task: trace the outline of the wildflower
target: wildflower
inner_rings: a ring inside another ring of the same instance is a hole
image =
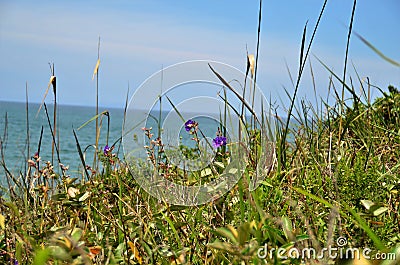
[[[214,148],[218,148],[222,146],[225,146],[227,142],[226,137],[221,136],[217,136],[217,137],[213,139],[213,143],[212,144]]]
[[[189,120],[185,122],[185,129],[188,133],[193,127],[194,129],[197,125],[197,124],[194,120],[190,120],[189,118]]]
[[[103,150],[105,156],[106,154],[106,156],[111,152],[112,148],[107,145],[106,145]]]
[[[32,161],[34,160],[28,159],[28,162],[27,160],[29,167],[33,167],[36,168],[36,162]]]

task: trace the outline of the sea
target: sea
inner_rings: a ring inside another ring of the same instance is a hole
[[[15,176],[24,176],[27,166],[27,162],[40,150],[41,165],[47,161],[51,162],[57,171],[59,167],[58,158],[56,150],[52,154],[52,143],[53,137],[50,130],[54,130],[53,126],[54,104],[47,105],[47,115],[44,107],[36,103],[29,103],[27,108],[26,103],[0,101],[0,182],[5,179],[6,170],[10,172]],[[57,135],[55,139],[57,144],[59,159],[62,164],[69,167],[68,174],[81,176],[83,168],[73,130],[76,133],[80,148],[84,153],[85,165],[93,165],[93,157],[95,150],[96,129],[95,124],[96,111],[95,107],[63,105],[57,105],[56,114]],[[99,115],[99,124],[101,125],[100,136],[97,150],[102,150],[106,145],[115,146],[113,152],[123,159],[123,148],[120,143],[124,118],[124,109],[108,108],[99,107],[99,113],[107,111],[109,116]],[[196,147],[191,135],[185,132],[184,124],[179,117],[169,118],[169,128],[173,130],[178,127],[181,142],[190,147]],[[198,116],[195,120],[202,125],[202,133],[210,138],[214,138],[219,124],[214,120]],[[153,128],[152,133],[156,134],[157,126],[152,118],[142,127]],[[168,117],[168,111],[163,111],[161,115],[163,120]],[[159,111],[155,111],[151,116],[159,118]],[[4,158],[5,167],[1,165]],[[42,127],[44,132],[41,137]],[[139,127],[139,133],[143,133]],[[188,117],[193,117],[192,113]]]
[[[47,104],[47,114],[45,108],[36,103],[28,103],[14,102],[0,101],[0,184],[4,184],[7,170],[17,178],[26,175],[28,161],[39,151],[42,164],[50,160],[56,172],[60,172],[59,163],[69,167],[67,174],[76,177],[81,177],[84,168],[79,155],[77,142],[74,136],[75,131],[79,145],[84,155],[85,165],[93,165],[93,158],[96,151],[102,150],[106,145],[114,146],[113,152],[120,158],[124,157],[121,141],[124,121],[124,109],[99,107],[99,113],[108,113],[108,115],[99,115],[100,134],[98,146],[95,146],[96,132],[95,120],[96,114],[95,107],[63,105],[57,105],[56,114],[56,138],[57,148],[52,152],[53,137],[50,131],[54,130],[53,126],[54,105]],[[196,120],[201,126],[201,134],[210,140],[216,137],[220,125],[219,120],[219,114],[204,116],[191,113],[182,113],[182,115],[171,115],[171,111],[157,111],[151,112],[150,117],[143,127],[153,128],[152,133],[157,134],[156,130],[157,126],[153,117],[160,117],[163,122],[162,132],[164,145],[176,146],[180,144],[190,147],[195,147],[193,136],[185,131],[184,121],[196,116]],[[139,119],[135,117],[138,113],[141,117],[141,111],[131,110],[127,112],[126,124]],[[140,127],[128,137],[143,133]],[[137,147],[145,146],[139,142]],[[58,160],[57,149],[59,156]]]
[[[55,168],[58,167],[58,158],[55,150],[52,156],[52,136],[49,124],[44,106],[39,110],[40,104],[33,103],[29,103],[27,108],[25,103],[0,101],[0,140],[1,146],[0,161],[4,159],[5,167],[15,176],[24,175],[28,159],[31,159],[39,149],[40,136],[42,139],[40,146],[40,155],[42,163],[48,161],[52,162]],[[72,175],[80,173],[83,167],[79,155],[75,138],[73,132],[75,130],[80,147],[84,152],[86,161],[91,161],[86,164],[92,164],[95,148],[96,130],[94,117],[96,116],[96,107],[61,105],[57,105],[56,114],[57,135],[56,139],[60,162],[64,165],[69,167],[68,173]],[[110,145],[114,144],[121,137],[124,113],[123,109],[99,107],[99,112],[108,111],[108,116],[104,115],[99,115],[99,123],[101,127],[99,142],[99,148],[103,148],[106,144]],[[46,107],[51,126],[53,128],[53,123],[54,105],[50,104]],[[0,180],[5,180],[5,168],[0,163]],[[107,144],[107,131],[109,131],[108,140]],[[43,127],[43,133],[41,137],[41,131]],[[109,130],[108,127],[108,118],[109,117]]]

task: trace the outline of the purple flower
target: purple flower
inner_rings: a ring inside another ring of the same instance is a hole
[[[103,150],[104,154],[104,155],[108,155],[111,150],[111,148],[107,145],[106,145]]]
[[[14,265],[19,265],[19,263],[17,259],[12,260],[14,261],[13,264]]]
[[[194,120],[190,120],[189,118],[189,120],[185,122],[185,129],[188,133],[193,127],[194,129],[197,124]]]
[[[227,142],[226,137],[221,136],[217,136],[217,137],[213,139],[213,143],[212,144],[214,148],[218,148],[222,146],[225,146]]]

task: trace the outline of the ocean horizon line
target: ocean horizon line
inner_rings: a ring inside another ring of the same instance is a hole
[[[96,106],[94,105],[84,105],[80,104],[62,103],[58,103],[57,101],[57,105],[61,107],[75,107],[92,108],[96,108]],[[13,104],[11,103],[19,104],[26,104],[26,101],[20,100],[22,101],[12,100],[6,100],[0,99],[0,104],[3,103]],[[124,110],[124,107],[109,106],[103,105],[99,105],[99,110],[100,108],[105,109],[109,109]],[[37,105],[39,106],[42,102],[31,101],[33,102],[28,101],[28,105]],[[54,106],[54,102],[47,103],[45,102],[47,106]]]

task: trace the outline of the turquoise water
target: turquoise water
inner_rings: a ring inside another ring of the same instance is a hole
[[[41,129],[43,126],[43,134],[40,149],[41,162],[50,161],[59,173],[58,159],[56,154],[52,155],[52,137],[44,106],[38,114],[39,104],[29,104],[28,112],[29,128],[29,145],[28,147],[27,116],[25,103],[8,102],[0,101],[0,137],[6,168],[15,176],[24,175],[27,167],[27,162],[38,150]],[[81,149],[85,152],[86,165],[92,165],[95,141],[95,120],[93,120],[79,130],[77,129],[95,117],[95,107],[69,106],[59,105],[57,109],[57,128],[58,132],[57,143],[61,163],[69,167],[67,174],[77,177],[81,177],[83,167],[79,155],[73,132],[75,128]],[[175,112],[170,110],[161,112],[163,142],[166,148],[176,146],[181,143],[189,147],[196,147],[191,134],[185,131],[183,119],[195,119],[199,124],[199,128],[201,133],[200,138],[206,137],[210,141],[215,138],[219,125],[219,114],[213,117],[192,113],[182,113],[182,118],[170,114]],[[121,138],[124,115],[123,109],[99,108],[99,113],[108,110],[110,119],[109,139],[107,144],[107,116],[102,115],[102,125],[98,149],[102,150],[106,144],[110,146],[116,143],[114,152],[119,151],[118,157],[123,158],[123,148],[117,140]],[[152,134],[158,135],[156,120],[160,118],[159,112],[153,110],[145,123],[140,125],[136,129],[129,132],[126,137],[134,137],[136,135],[143,140],[144,134],[141,127],[153,127]],[[135,116],[142,112],[135,110],[129,110],[126,123],[129,128],[130,124],[137,124]],[[127,145],[128,149],[133,150],[149,143],[140,140],[136,146]],[[48,105],[48,112],[50,120],[53,127],[53,105]],[[0,162],[0,182],[5,179],[5,171]],[[236,123],[237,117],[230,121]],[[231,132],[237,132],[237,130],[231,128]],[[228,131],[226,136],[231,137]],[[3,158],[0,153],[0,160]]]
[[[24,174],[27,162],[38,150],[41,129],[43,125],[43,134],[40,149],[40,153],[41,161],[51,161],[58,171],[58,161],[56,153],[52,158],[51,148],[52,138],[47,117],[43,106],[38,114],[39,104],[29,104],[28,112],[29,120],[29,150],[28,148],[26,103],[7,102],[0,102],[0,138],[2,142],[5,162],[7,169],[15,175],[19,175],[20,171]],[[78,130],[78,128],[93,118],[96,112],[94,107],[71,106],[59,105],[57,111],[58,148],[61,163],[69,167],[69,175],[80,175],[83,167],[78,153],[75,139],[73,133],[73,128],[75,130],[82,150],[87,149],[85,153],[86,164],[92,166],[95,141],[95,121],[93,120],[82,128]],[[108,109],[110,120],[109,138],[108,145],[112,145],[121,137],[124,113],[122,109],[113,109],[99,108],[99,113]],[[197,120],[201,125],[202,133],[211,138],[215,137],[218,124],[214,121],[206,119],[197,116]],[[176,126],[172,125],[179,133],[178,137],[181,136],[181,142],[193,148],[192,136],[185,132],[184,125],[179,119],[181,124]],[[99,144],[99,148],[103,148],[107,143],[107,117],[103,115],[101,134]],[[150,119],[146,122],[145,127],[153,127],[152,133],[157,134],[157,126],[153,119]],[[53,123],[53,105],[47,105],[51,125]],[[5,172],[3,167],[0,167],[0,180],[5,178]],[[121,145],[119,153],[119,157],[123,157],[123,149]],[[168,113],[163,111],[162,116],[163,121]],[[154,111],[154,116],[158,117],[158,112]],[[118,149],[119,143],[117,143],[114,152]]]
[[[0,138],[2,142],[6,167],[13,173],[18,175],[19,172],[24,172],[27,159],[31,158],[38,150],[38,146],[42,125],[43,127],[43,133],[40,151],[41,161],[54,161],[55,167],[58,167],[57,158],[56,154],[52,159],[51,150],[52,137],[44,109],[44,106],[38,114],[39,104],[29,104],[28,112],[29,118],[29,152],[28,154],[27,127],[27,116],[25,103],[8,102],[0,101]],[[75,129],[81,148],[84,149],[87,147],[86,158],[87,164],[92,165],[94,148],[92,147],[95,143],[95,120],[79,130],[79,127],[94,117],[96,112],[94,107],[70,106],[58,105],[57,112],[58,146],[61,164],[69,165],[69,174],[74,175],[82,167],[73,133],[73,129]],[[113,109],[99,108],[99,112],[109,110],[110,122],[109,145],[113,144],[121,135],[123,118],[123,109]],[[104,147],[106,143],[107,117],[103,116],[101,135],[99,143],[99,147]],[[53,105],[47,106],[51,124],[53,123]],[[0,166],[0,179],[4,179],[4,168]]]

